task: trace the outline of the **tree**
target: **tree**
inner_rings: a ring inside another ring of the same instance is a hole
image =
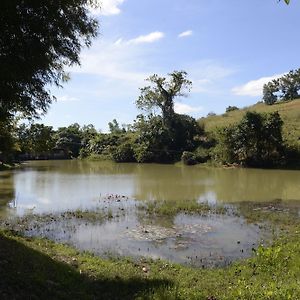
[[[36,117],[41,112],[46,112],[53,99],[48,89],[49,85],[60,86],[68,77],[63,67],[79,64],[79,54],[83,46],[90,46],[92,38],[97,35],[97,21],[88,14],[88,5],[93,4],[93,0],[66,0],[62,1],[52,0],[41,0],[37,1],[27,0],[1,0],[0,5],[0,81],[0,120],[7,120],[10,116],[19,112],[28,117]]]
[[[219,132],[217,151],[217,158],[223,162],[230,163],[237,163],[249,166],[268,166],[278,163],[281,158],[283,152],[282,129],[283,122],[278,112],[266,114],[261,114],[254,112],[247,112],[238,124],[223,128]]]
[[[280,77],[269,82],[263,86],[263,99],[266,104],[271,105],[280,100],[285,100],[283,101],[291,100],[295,99],[299,97],[300,85],[300,69],[292,70],[288,73]],[[276,92],[278,95],[277,97]]]
[[[278,80],[278,84],[279,88],[282,92],[282,99],[285,100],[291,100],[295,99],[299,97],[298,93],[300,89],[300,69],[296,70],[292,70],[287,74],[283,76]]]
[[[274,94],[276,91],[276,87],[274,90],[274,83],[273,85],[271,81],[270,83],[264,85],[263,88],[263,101],[268,105],[273,105],[278,99],[276,95]]]
[[[228,106],[226,109],[226,113],[233,111],[239,110],[239,108],[235,106]]]
[[[82,134],[81,136],[80,126],[77,122],[67,127],[63,127],[59,128],[58,129],[56,133],[56,147],[62,149],[71,156],[74,157],[78,157],[81,148]]]
[[[5,122],[4,122],[0,120],[0,165],[2,161],[7,162],[7,161],[11,161],[13,157],[12,156],[15,144],[15,139],[12,133],[15,129],[13,124]]]
[[[156,74],[152,75],[147,79],[152,85],[141,88],[141,94],[136,102],[138,108],[149,112],[158,108],[161,110],[162,114],[163,121],[165,125],[170,126],[172,119],[175,114],[174,109],[174,100],[176,97],[185,96],[185,90],[190,91],[191,86],[192,82],[186,78],[188,74],[184,71],[175,71],[169,74],[170,77],[168,81],[165,77],[161,77]]]
[[[111,123],[110,121],[108,124],[110,132],[110,133],[115,134],[119,134],[124,133],[125,129],[126,128],[120,128],[119,124],[116,119],[113,119]]]
[[[29,126],[24,125],[26,124],[21,124],[17,130],[17,139],[20,149],[21,153],[25,154],[29,154],[31,156],[37,157],[41,155],[46,156],[50,155],[55,145],[54,135],[54,131],[52,126],[46,126],[43,124],[32,124]]]

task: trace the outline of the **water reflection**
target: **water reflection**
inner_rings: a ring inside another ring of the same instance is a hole
[[[0,206],[4,206],[15,199],[14,176],[13,178],[13,172],[0,172]]]
[[[22,169],[11,172],[0,172],[0,198],[2,207],[10,201],[17,199],[18,204],[17,211],[21,213],[28,209],[33,209],[37,212],[43,212],[62,211],[68,209],[88,209],[97,205],[97,200],[106,195],[113,194],[124,195],[129,198],[146,201],[153,200],[177,201],[182,200],[194,200],[207,201],[213,203],[231,203],[247,201],[271,201],[275,199],[290,200],[300,200],[300,171],[244,169],[237,169],[205,168],[197,166],[189,167],[181,165],[131,164],[118,164],[110,162],[68,161],[43,161],[27,163]]]

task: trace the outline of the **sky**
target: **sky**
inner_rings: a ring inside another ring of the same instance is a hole
[[[165,77],[174,70],[183,70],[188,73],[188,77],[194,84],[187,98],[175,99],[175,108],[176,112],[190,115],[197,119],[206,115],[210,112],[223,113],[230,104],[241,108],[261,101],[263,84],[289,71],[300,67],[300,1],[292,0],[289,6],[277,0],[119,0],[101,0],[101,9],[91,9],[91,14],[99,20],[99,34],[91,47],[81,52],[81,66],[68,69],[71,79],[59,89],[52,88],[52,92],[57,98],[41,122],[56,128],[69,125],[76,122],[81,125],[92,124],[104,133],[108,130],[108,122],[115,119],[121,124],[130,124],[140,112],[134,106],[140,92],[139,88],[149,84],[144,80],[154,73]]]

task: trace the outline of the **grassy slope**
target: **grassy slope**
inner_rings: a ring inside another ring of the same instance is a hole
[[[20,237],[8,232],[0,232],[0,270],[1,274],[0,289],[0,299],[7,299],[169,299],[207,299],[211,300],[222,299],[300,299],[300,244],[297,231],[289,235],[288,239],[281,241],[269,248],[261,248],[253,259],[237,263],[228,268],[210,270],[189,268],[160,261],[142,261],[136,262],[126,259],[118,259],[104,260],[87,253],[80,253],[72,248],[43,239],[32,239]]]
[[[263,103],[259,103],[249,107],[221,115],[213,116],[200,119],[199,122],[205,125],[206,130],[209,132],[213,130],[217,127],[221,127],[238,122],[242,117],[246,111],[255,111],[259,113],[270,112],[278,111],[280,114],[284,122],[283,131],[283,135],[284,139],[287,143],[291,145],[296,145],[300,150],[300,99],[298,99],[293,101],[285,103],[280,103],[273,105],[266,105]]]

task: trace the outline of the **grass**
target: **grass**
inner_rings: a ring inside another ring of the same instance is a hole
[[[149,215],[170,216],[174,216],[179,213],[192,214],[207,215],[213,213],[225,213],[225,208],[220,206],[212,206],[207,203],[201,203],[196,200],[187,200],[161,201],[156,200],[152,201],[149,201],[138,208],[145,211]]]
[[[246,219],[248,223],[255,223],[266,224],[277,230],[283,230],[287,228],[292,228],[296,226],[300,226],[299,209],[299,203],[297,199],[293,202],[285,203],[278,199],[271,202],[244,202],[238,205],[237,209],[238,215],[242,216]]]
[[[17,232],[22,233],[42,228],[44,225],[55,224],[58,226],[68,225],[71,229],[71,225],[75,228],[76,224],[80,224],[80,222],[94,224],[100,224],[109,219],[114,218],[113,212],[109,208],[106,212],[104,209],[86,210],[81,210],[80,209],[73,211],[67,211],[59,213],[40,214],[28,213],[21,217],[15,217],[10,219],[6,219],[0,220],[0,227]],[[73,220],[76,223],[72,223]]]
[[[295,229],[289,236],[278,240],[271,246],[266,248],[262,247],[256,250],[254,258],[236,263],[227,268],[211,269],[198,269],[172,264],[158,260],[143,260],[135,261],[128,259],[115,259],[105,260],[88,253],[81,253],[74,249],[65,245],[57,244],[46,239],[30,238],[24,238],[13,233],[0,231],[0,267],[1,271],[0,292],[0,299],[212,299],[299,299],[300,293],[300,251],[299,232]]]
[[[211,132],[218,127],[223,127],[232,124],[236,123],[241,120],[246,111],[254,111],[260,113],[268,113],[278,111],[280,115],[284,122],[283,129],[283,137],[287,144],[295,146],[300,150],[300,99],[299,99],[288,102],[280,103],[280,102],[273,105],[267,105],[263,103],[258,103],[252,106],[248,107],[238,110],[226,113],[222,115],[210,116],[199,120],[199,124],[204,124],[206,131]]]

